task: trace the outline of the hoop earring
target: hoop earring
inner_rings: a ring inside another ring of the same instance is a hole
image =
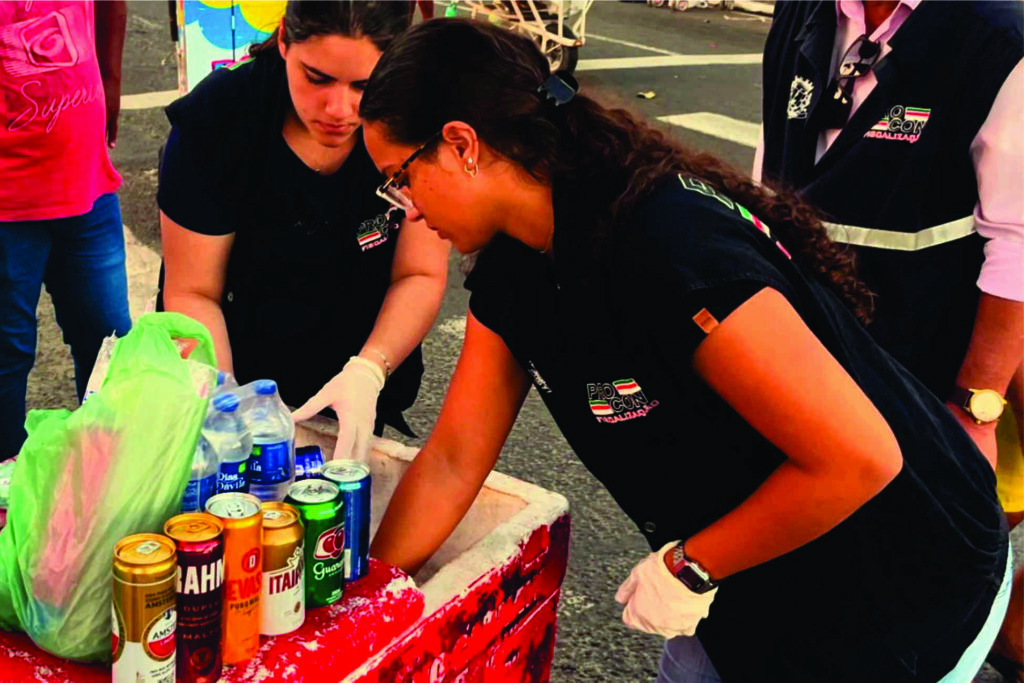
[[[476,176],[478,172],[478,166],[474,164],[472,157],[469,157],[464,167],[464,170],[466,174],[472,177]]]

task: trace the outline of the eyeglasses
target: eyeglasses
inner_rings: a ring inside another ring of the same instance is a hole
[[[429,139],[409,156],[395,173],[376,190],[376,194],[398,208],[407,212],[416,210],[410,196],[397,184],[408,168],[419,156],[442,137],[443,131],[439,131]]]
[[[821,124],[823,128],[832,129],[842,128],[848,121],[852,107],[852,93],[855,80],[869,72],[879,57],[881,50],[880,44],[869,40],[865,34],[860,36],[852,43],[841,60],[837,76],[833,80],[827,91],[832,96],[821,103]]]

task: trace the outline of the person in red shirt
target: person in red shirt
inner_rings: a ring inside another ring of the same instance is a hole
[[[124,241],[117,191],[121,181],[107,154],[116,142],[126,10],[123,0],[98,2],[69,0],[0,2],[0,155],[0,325],[0,461],[16,455],[23,443],[27,377],[34,363],[36,344],[36,310],[43,284],[52,297],[58,321],[73,356],[78,396],[80,400],[102,339],[112,333],[124,336],[130,328]]]

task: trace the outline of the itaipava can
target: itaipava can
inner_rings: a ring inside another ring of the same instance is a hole
[[[224,561],[223,525],[219,519],[207,513],[188,513],[173,517],[164,524],[164,533],[174,541],[177,547],[178,578],[177,583],[177,607],[178,621],[176,639],[177,683],[215,683],[220,677],[222,666],[221,655]]]
[[[260,611],[260,631],[262,635],[272,636],[289,633],[300,627],[305,619],[304,528],[297,510],[291,505],[280,502],[264,502],[262,506],[263,514],[263,582]]]
[[[352,460],[338,459],[325,463],[322,474],[324,478],[336,484],[341,491],[344,502],[346,525],[345,554],[346,580],[353,581],[366,575],[369,564],[368,556],[371,507],[371,489],[372,479],[368,466],[361,462]]]
[[[113,572],[112,634],[113,660],[112,683],[173,683],[175,678],[176,593],[177,559],[175,545],[170,539],[158,534],[134,534],[121,539],[114,547]]]
[[[298,510],[305,528],[306,596],[306,608],[330,605],[342,598],[344,589],[344,556],[345,522],[342,497],[337,486],[329,481],[318,479],[308,479],[291,485],[285,501]]]
[[[312,445],[310,446],[297,447],[295,451],[295,481],[299,481],[312,478],[320,478],[324,460],[322,449],[318,446]]]
[[[224,527],[224,599],[222,617],[222,659],[224,664],[237,664],[251,659],[259,649],[259,621],[262,586],[262,513],[260,500],[251,494],[233,492],[212,496],[207,503],[207,511],[219,519]]]

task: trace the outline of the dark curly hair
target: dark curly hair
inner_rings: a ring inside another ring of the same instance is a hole
[[[250,46],[249,54],[255,56],[277,48],[279,41],[283,40],[285,44],[300,43],[317,36],[336,35],[353,38],[365,37],[371,40],[379,50],[384,51],[398,35],[407,29],[411,22],[411,14],[407,3],[387,0],[289,0],[284,15],[284,36],[280,35],[280,27],[264,42]]]
[[[710,154],[693,152],[623,109],[609,109],[580,93],[565,105],[554,107],[536,91],[550,73],[547,61],[532,40],[486,23],[460,19],[445,19],[421,23],[395,40],[376,65],[362,97],[360,113],[363,120],[385,123],[390,139],[405,145],[421,145],[454,119],[470,124],[487,145],[540,180],[586,182],[597,205],[591,242],[597,259],[618,230],[627,230],[632,209],[665,177],[680,174],[696,177],[736,201],[766,222],[798,263],[844,300],[862,323],[870,320],[874,297],[855,274],[852,253],[832,242],[815,210],[790,191],[769,191]]]

